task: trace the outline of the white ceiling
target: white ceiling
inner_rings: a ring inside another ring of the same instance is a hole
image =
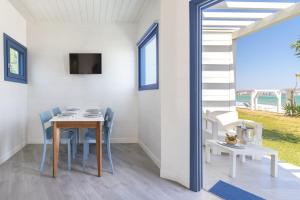
[[[16,9],[28,20],[34,22],[64,23],[94,24],[107,23],[119,23],[121,22],[130,23],[138,22],[144,10],[148,5],[151,0],[9,0]]]

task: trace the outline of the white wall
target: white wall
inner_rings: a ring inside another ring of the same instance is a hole
[[[26,123],[27,99],[27,85],[18,83],[4,81],[3,40],[3,33],[7,34],[25,46],[27,45],[26,38],[26,22],[23,18],[10,4],[7,0],[0,0],[0,114],[1,112],[0,119],[0,164],[6,160],[19,150],[25,145]]]
[[[29,91],[28,106],[29,114],[28,116],[27,143],[40,143],[42,139],[41,125],[38,116],[39,112],[49,110],[55,106],[65,107],[68,106],[77,106],[81,107],[92,106],[99,106],[104,108],[109,105],[115,112],[115,121],[112,136],[112,142],[137,142],[138,134],[137,88],[135,55],[136,45],[136,24],[118,25],[83,25],[79,26],[73,25],[45,24],[29,24],[28,29],[29,66]],[[69,75],[69,69],[68,56],[69,52],[98,52],[102,53],[102,75]]]
[[[189,1],[183,0],[173,1],[175,0],[161,0],[160,29],[160,35],[161,81],[161,135],[162,139],[161,154],[161,176],[165,178],[173,180],[189,188],[190,164],[190,149],[189,102],[190,98],[189,89]],[[234,83],[235,85],[234,62],[234,43],[232,45],[231,34],[204,34],[203,72],[203,89],[204,106],[208,108],[227,109],[225,110],[234,109],[228,105],[235,102]],[[224,68],[222,71],[217,68]]]
[[[139,141],[140,145],[144,150],[148,154],[158,167],[160,167],[161,153],[161,125],[160,127],[161,120],[160,111],[161,113],[160,104],[160,90],[147,90],[143,91],[139,91],[138,94],[139,116]],[[137,42],[147,30],[154,22],[159,20],[160,11],[160,7],[159,0],[153,0],[149,5],[145,11],[138,25],[138,33]]]
[[[160,44],[161,78],[160,76],[161,84],[161,144],[161,176],[178,182],[187,187],[189,187],[189,157],[190,153],[189,128],[189,8],[187,0],[161,0],[160,29]]]

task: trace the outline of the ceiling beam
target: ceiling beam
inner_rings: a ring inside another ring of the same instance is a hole
[[[278,2],[240,2],[228,1],[224,1],[210,8],[217,9],[235,9],[254,10],[278,10],[285,9],[291,6],[296,3]]]
[[[236,31],[241,29],[238,27],[204,27],[206,26],[202,27],[202,30],[231,30]]]
[[[274,13],[268,13],[250,12],[203,12],[203,15],[204,19],[262,19],[269,16],[273,14]]]
[[[205,33],[232,33],[236,30],[201,30]]]
[[[261,30],[271,26],[273,25],[289,19],[300,15],[300,3],[297,3],[292,6],[286,9],[280,11],[255,23],[251,24],[248,26],[240,30],[233,33],[233,39],[236,39],[247,35]]]
[[[203,26],[223,26],[221,27],[226,26],[249,26],[249,25],[254,23],[256,21],[242,21],[226,20],[203,20],[202,23]]]

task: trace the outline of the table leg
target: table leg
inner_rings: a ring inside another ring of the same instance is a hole
[[[96,132],[96,146],[97,160],[98,176],[99,177],[103,176],[102,175],[102,123],[100,122],[97,123]]]
[[[210,153],[211,149],[209,144],[206,144],[205,146],[206,158],[206,162],[209,163],[211,162],[211,151]]]
[[[56,177],[57,176],[58,166],[59,147],[60,141],[60,130],[57,126],[56,122],[54,122],[53,127],[53,177]]]
[[[232,159],[232,163],[230,171],[230,176],[233,178],[235,178],[236,174],[236,161],[237,155],[234,153],[231,154]]]
[[[242,155],[240,155],[243,163],[245,163],[246,159],[246,155],[244,154]]]
[[[271,154],[271,176],[276,177],[278,176],[278,168],[277,164],[278,160],[278,156],[277,154],[273,154],[272,156]]]

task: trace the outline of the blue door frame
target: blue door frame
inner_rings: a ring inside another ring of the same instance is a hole
[[[203,188],[202,161],[202,96],[202,33],[202,10],[223,1],[224,0],[190,0],[189,6],[190,16],[190,190],[197,192]]]

